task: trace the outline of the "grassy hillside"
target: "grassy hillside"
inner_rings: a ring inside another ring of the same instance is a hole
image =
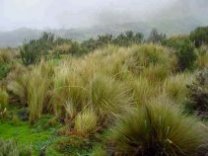
[[[19,49],[0,49],[0,64],[6,66],[0,70],[0,146],[0,155],[22,156],[37,155],[57,156],[61,155],[78,156],[108,156],[112,155],[119,156],[145,155],[150,156],[187,156],[202,155],[208,152],[207,101],[207,84],[208,51],[206,43],[200,47],[195,47],[187,37],[172,37],[158,43],[132,43],[125,46],[109,43],[99,46],[86,54],[78,55],[73,55],[70,50],[63,50],[73,47],[73,42],[62,42],[58,45],[52,46],[54,43],[49,35],[47,41],[43,40],[31,42],[28,48],[20,47],[23,52],[19,53]],[[42,56],[31,64],[24,64],[24,59],[20,58],[32,54],[26,51],[34,46],[37,51],[37,44],[41,52],[37,53]],[[48,50],[48,53],[41,53]],[[75,53],[80,49],[75,49]]]

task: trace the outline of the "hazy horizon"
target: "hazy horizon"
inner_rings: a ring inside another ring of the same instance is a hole
[[[177,2],[179,0],[132,0],[128,1],[122,0],[105,0],[107,1],[95,0],[83,1],[79,0],[75,1],[69,0],[43,0],[45,1],[37,0],[0,0],[0,31],[7,31],[16,29],[24,27],[24,28],[39,29],[59,29],[63,28],[65,29],[91,27],[96,25],[115,24],[120,24],[130,22],[134,22],[145,21],[149,20],[154,17],[157,13],[170,6]]]
[[[111,34],[116,35],[125,31],[131,30],[135,32],[142,32],[144,36],[148,36],[151,30],[155,28],[159,31],[165,33],[167,36],[181,34],[186,34],[193,30],[199,26],[204,26],[208,25],[208,0],[131,0],[127,1],[123,0],[107,0],[103,1],[99,0],[90,0],[86,1],[78,0],[43,0],[45,1],[37,0],[0,0],[0,47],[12,46],[12,47],[21,45],[24,41],[38,38],[43,31],[54,33],[56,36],[78,40],[83,40],[103,34]]]

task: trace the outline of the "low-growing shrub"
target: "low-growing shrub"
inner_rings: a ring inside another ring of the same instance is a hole
[[[0,64],[0,80],[6,77],[8,73],[9,73],[11,69],[11,65],[7,64]]]
[[[99,146],[97,147],[95,147],[92,152],[91,155],[92,156],[108,156],[108,155],[105,149],[102,148],[104,147]]]
[[[54,148],[58,151],[64,154],[65,155],[75,156],[80,155],[84,155],[90,151],[92,145],[91,144],[88,139],[86,139],[81,137],[73,136],[69,136],[71,137],[64,138],[60,138],[56,143]]]
[[[189,40],[185,40],[180,46],[177,51],[176,54],[178,61],[178,65],[179,71],[190,70],[192,70],[194,68],[195,62],[197,58],[197,56],[195,52],[193,44]]]
[[[208,43],[208,27],[206,26],[204,27],[199,27],[195,29],[195,30],[190,33],[190,38],[194,43],[196,47],[200,47],[201,45],[206,44]]]
[[[28,65],[36,63],[40,61],[41,57],[46,56],[44,55],[48,54],[49,50],[51,50],[54,44],[54,35],[50,33],[44,33],[40,39],[36,40],[31,40],[30,42],[23,45],[20,50],[20,53],[23,64]]]
[[[202,117],[206,117],[208,112],[208,69],[205,69],[196,74],[195,79],[192,84],[188,85],[188,93],[189,91],[188,97],[188,101],[187,105],[195,111],[197,111],[198,115],[201,115]]]

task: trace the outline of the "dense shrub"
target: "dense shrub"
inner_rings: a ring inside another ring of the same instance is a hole
[[[72,42],[71,47],[69,51],[69,54],[77,56],[80,56],[87,53],[87,51],[80,43],[76,42]]]
[[[194,50],[194,46],[192,44],[189,40],[187,40],[183,42],[178,50],[177,49],[176,55],[178,59],[178,67],[180,71],[189,70],[193,69],[194,68],[194,64],[197,58],[196,54]]]
[[[115,44],[121,46],[129,46],[135,44],[139,44],[143,42],[143,34],[139,32],[134,34],[135,33],[131,31],[127,31],[124,33],[122,33],[115,37],[114,41],[113,39],[113,44]]]
[[[198,112],[198,114],[202,116],[202,117],[206,117],[208,112],[208,69],[204,69],[206,70],[201,71],[197,74],[193,83],[187,86],[188,88],[189,93],[188,97],[189,101],[189,107],[190,107]]]
[[[22,61],[25,65],[29,65],[37,62],[40,61],[41,57],[47,54],[49,50],[51,50],[53,46],[54,41],[54,37],[53,35],[48,33],[44,33],[40,39],[36,40],[32,40],[28,43],[24,44],[21,48],[20,52],[22,60]]]
[[[6,77],[8,73],[9,73],[11,69],[11,65],[7,64],[0,64],[0,80]]]
[[[99,35],[96,39],[92,39],[92,38],[88,40],[82,42],[81,45],[85,51],[85,53],[87,53],[96,49],[105,47],[107,45],[111,44],[121,46],[130,46],[134,44],[139,44],[143,42],[144,40],[143,34],[139,32],[135,33],[132,31],[127,31],[124,33],[122,33],[116,36],[108,35],[110,34],[103,35]]]
[[[192,33],[191,31],[190,38],[193,42],[194,42],[196,47],[200,47],[201,45],[206,44],[208,43],[208,27],[200,27],[196,28]]]
[[[153,28],[155,29],[151,29],[153,30],[151,31],[147,41],[153,43],[161,43],[164,39],[165,41],[166,35],[162,33],[160,33],[158,32],[157,29]]]
[[[193,69],[195,65],[196,62],[194,62],[198,59],[197,54],[195,50],[195,48],[193,44],[189,38],[189,36],[184,36],[184,35],[182,36],[177,36],[171,37],[167,39],[165,39],[162,43],[162,44],[175,50],[176,51],[175,55],[176,54],[178,61],[178,70],[182,71],[187,70]]]
[[[162,45],[172,48],[176,50],[178,50],[183,44],[186,40],[189,40],[189,36],[184,35],[181,35],[177,36],[173,36],[162,41]]]

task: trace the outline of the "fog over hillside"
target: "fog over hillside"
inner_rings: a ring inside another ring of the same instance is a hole
[[[104,1],[98,0],[80,1],[82,0],[72,1],[62,0],[58,1],[52,0],[47,0],[43,1],[37,0],[33,0],[29,1],[25,0],[0,0],[0,46],[16,46],[31,39],[39,37],[43,31],[49,31],[54,33],[59,36],[81,40],[86,39],[90,37],[94,37],[99,34],[104,34],[109,33],[116,34],[128,30],[138,31],[142,32],[147,36],[150,30],[155,27],[160,31],[169,34],[188,33],[196,27],[199,26],[208,25],[208,0],[132,0],[128,1],[122,0],[108,0]]]

